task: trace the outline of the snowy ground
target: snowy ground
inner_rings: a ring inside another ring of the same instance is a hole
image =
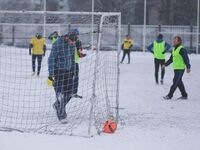
[[[120,66],[121,71],[120,78],[120,114],[121,118],[120,123],[121,124],[115,134],[112,135],[106,134],[97,135],[92,138],[65,136],[55,136],[36,134],[32,134],[13,132],[0,132],[0,150],[67,150],[65,149],[79,150],[123,150],[199,150],[200,144],[200,104],[200,71],[199,67],[200,63],[200,55],[190,55],[192,67],[192,72],[189,74],[185,74],[183,79],[189,96],[189,100],[177,100],[175,99],[181,95],[177,89],[173,100],[167,101],[161,98],[166,95],[172,82],[173,74],[171,67],[166,68],[165,85],[156,85],[154,81],[154,73],[153,58],[150,53],[132,53],[132,61],[130,65],[125,63]]]

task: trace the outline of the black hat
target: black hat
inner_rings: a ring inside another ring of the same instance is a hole
[[[162,39],[163,39],[163,35],[161,34],[160,33],[157,37],[157,38]]]

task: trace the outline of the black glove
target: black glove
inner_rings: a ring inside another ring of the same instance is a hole
[[[44,45],[43,48],[43,53],[44,51],[43,56],[45,56],[46,50],[46,45]]]
[[[124,44],[122,44],[121,47],[122,50],[124,50],[123,46],[124,48]]]
[[[31,55],[31,49],[29,49],[29,55]]]
[[[33,44],[30,44],[29,47],[29,55],[31,55],[31,48],[33,48]]]

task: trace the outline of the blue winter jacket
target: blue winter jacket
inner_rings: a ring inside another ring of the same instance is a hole
[[[72,69],[73,66],[74,68],[74,56],[75,46],[69,46],[67,42],[65,40],[64,42],[64,37],[61,37],[53,44],[52,49],[50,53],[50,55],[48,59],[48,66],[49,76],[54,76],[55,71],[62,70],[68,70],[68,71]]]

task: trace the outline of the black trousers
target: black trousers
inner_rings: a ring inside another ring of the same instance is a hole
[[[122,63],[123,62],[126,55],[128,55],[128,63],[130,63],[130,49],[126,49],[124,50],[123,51],[123,56],[121,62]]]
[[[42,55],[37,55],[33,54],[32,57],[32,71],[35,72],[36,65],[35,61],[36,63],[36,58],[37,60],[38,65],[37,70],[37,75],[41,74],[40,73],[41,67],[42,58]]]
[[[75,64],[73,75],[73,94],[77,94],[78,90],[79,78],[79,65],[80,64],[76,63]]]
[[[165,64],[165,59],[158,59],[154,58],[155,72],[155,79],[156,83],[158,83],[158,79],[159,67],[160,67]],[[164,78],[165,73],[165,69],[163,67],[161,70],[161,80],[165,79]]]
[[[55,70],[55,75],[54,84],[53,84],[56,95],[56,102],[54,104],[55,107],[57,112],[57,116],[59,120],[66,118],[67,115],[65,110],[66,104],[70,101],[72,93],[72,82],[73,74],[71,70],[70,71],[66,70],[57,70],[56,72]]]
[[[177,88],[178,87],[180,91],[182,96],[185,97],[189,96],[188,95],[186,92],[182,79],[184,72],[184,70],[174,70],[174,74],[173,83],[171,87],[168,95],[170,98],[174,96],[173,95],[175,91]]]

